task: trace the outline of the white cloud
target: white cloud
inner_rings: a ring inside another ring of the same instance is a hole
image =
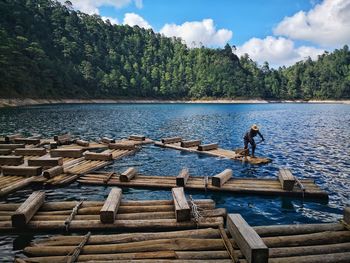
[[[137,25],[140,27],[142,27],[148,29],[152,28],[150,24],[142,17],[134,13],[126,13],[124,17],[123,24],[128,24],[126,25],[133,26]]]
[[[293,39],[304,40],[313,42],[323,46],[333,47],[350,43],[350,0],[325,0],[321,3],[316,5],[308,12],[300,11],[292,16],[290,17],[285,17],[277,26],[274,30],[274,35],[283,35]]]
[[[222,46],[226,44],[232,37],[232,31],[226,29],[222,29],[216,30],[213,19],[204,19],[201,21],[186,22],[181,25],[171,24],[165,24],[159,32],[169,37],[173,37],[173,36],[182,38],[186,43],[188,45],[192,47],[195,46],[200,46],[200,44],[207,46]]]
[[[318,55],[322,54],[324,50],[313,47],[307,46],[303,46],[296,48],[293,41],[289,39],[282,37],[277,38],[272,36],[268,36],[263,39],[256,38],[252,38],[246,42],[241,46],[237,47],[236,54],[241,56],[247,53],[251,59],[261,64],[267,60],[272,67],[285,66],[291,65],[298,61],[303,60],[309,57],[316,59]]]
[[[101,16],[102,20],[107,21],[105,20],[109,20],[112,25],[116,25],[120,23],[119,22],[118,19],[111,17],[102,16],[102,18]]]
[[[99,7],[104,6],[110,6],[114,7],[118,9],[126,6],[133,2],[134,2],[137,8],[142,8],[143,4],[142,5],[142,0],[70,0],[73,5],[73,8],[80,10],[82,12],[89,14],[99,14]],[[63,4],[67,1],[65,0],[57,0]]]

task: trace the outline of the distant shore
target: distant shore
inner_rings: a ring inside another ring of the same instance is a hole
[[[328,103],[333,104],[350,104],[350,100],[311,100],[307,101],[299,100],[273,100],[251,99],[229,99],[207,100],[169,100],[147,99],[0,99],[0,107],[10,107],[25,106],[34,105],[57,104],[92,104],[105,103],[128,104],[151,104],[162,103],[166,104],[171,103],[175,104],[178,103],[185,103],[194,104],[198,103],[217,104],[255,104],[278,103],[301,103],[324,104]]]

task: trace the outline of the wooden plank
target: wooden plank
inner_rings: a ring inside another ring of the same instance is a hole
[[[172,194],[174,202],[175,209],[175,213],[176,221],[179,222],[188,221],[191,219],[190,208],[186,199],[184,192],[184,188],[182,187],[175,187],[177,188],[172,188]]]
[[[25,148],[25,144],[12,144],[8,143],[10,144],[0,144],[0,149],[9,149],[13,150],[17,148]]]
[[[40,139],[30,138],[15,138],[13,141],[13,142],[21,144],[35,145],[40,144]]]
[[[128,182],[133,179],[136,175],[137,173],[137,169],[133,167],[131,167],[129,168],[120,175],[119,178],[121,182]]]
[[[250,227],[240,214],[229,214],[227,218],[227,227],[232,237],[249,263],[268,263],[269,250],[260,237],[255,231],[252,227]]]
[[[11,217],[12,225],[14,227],[24,227],[31,219],[34,215],[44,203],[45,201],[45,192],[41,191],[36,191],[31,194],[26,200],[15,212]]]
[[[6,155],[4,156],[0,156],[0,165],[19,165],[24,163],[24,159],[23,156],[10,155]]]
[[[140,141],[145,141],[146,137],[143,135],[130,135],[129,138],[129,140]]]
[[[71,139],[71,135],[69,134],[64,134],[62,135],[58,135],[54,136],[54,140],[60,144],[64,144],[69,142],[73,139]]]
[[[113,158],[112,153],[100,153],[90,152],[86,152],[84,156],[85,158],[85,160],[102,161],[108,161],[113,160]]]
[[[113,149],[128,150],[134,150],[136,148],[134,144],[122,143],[109,143],[108,145],[109,149]]]
[[[36,156],[42,156],[46,154],[47,153],[46,149],[42,147],[43,148],[18,148],[14,150],[14,153],[17,155]]]
[[[217,187],[221,187],[232,177],[233,171],[230,169],[225,169],[224,171],[212,177],[212,185]]]
[[[48,158],[50,157],[44,157],[46,158],[42,158],[30,159],[28,161],[28,166],[37,166],[50,167],[59,166],[63,165],[63,157],[54,157]]]
[[[346,224],[350,225],[350,207],[348,206],[349,207],[345,207],[344,212],[343,219]]]
[[[189,176],[189,169],[187,168],[183,168],[180,172],[178,176],[176,178],[176,185],[182,187],[184,187],[186,184],[188,180]]]
[[[278,175],[279,180],[282,188],[283,190],[292,191],[294,187],[295,182],[295,178],[294,177],[289,169],[280,169]]]
[[[181,142],[182,140],[182,138],[180,137],[173,137],[169,138],[165,138],[161,139],[161,142],[164,144],[168,144]]]
[[[40,166],[2,166],[2,169],[3,175],[11,175],[26,176],[30,177],[31,176],[36,176],[41,174],[42,172],[42,167]]]
[[[107,138],[108,137],[103,137],[102,139],[101,137],[101,142],[108,144],[111,143],[115,143],[115,139]]]
[[[50,151],[50,156],[53,157],[65,157],[74,158],[78,158],[82,157],[83,153],[83,149],[55,149]]]
[[[122,198],[122,190],[119,188],[112,188],[101,210],[100,211],[100,221],[103,223],[114,223],[117,212]]]
[[[181,143],[181,147],[187,148],[188,147],[195,147],[200,145],[201,144],[201,140],[191,140],[187,141],[182,141]]]
[[[87,147],[89,146],[89,142],[87,141],[78,139],[77,141],[76,139],[76,144],[80,146]]]
[[[43,176],[48,179],[64,173],[64,169],[63,166],[55,166],[51,168],[47,170],[46,169],[43,173]]]
[[[14,140],[16,138],[18,138],[22,136],[21,134],[12,134],[14,135],[9,135],[5,136],[5,142],[9,143],[10,142]]]
[[[12,153],[12,150],[10,149],[0,149],[0,155],[8,155]]]
[[[198,151],[207,151],[214,150],[218,149],[218,144],[216,143],[211,143],[213,144],[209,144],[199,145],[198,147]]]

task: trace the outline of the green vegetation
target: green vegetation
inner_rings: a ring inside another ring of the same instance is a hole
[[[104,21],[97,15],[90,16],[72,9],[69,2],[64,5],[54,1],[46,0],[1,0],[0,8],[0,97],[7,98],[141,98],[173,99],[178,98],[256,98],[287,99],[329,99],[350,98],[350,53],[347,45],[331,54],[325,53],[315,62],[310,59],[287,68],[270,69],[267,63],[260,67],[247,56],[240,58],[233,54],[231,47],[227,45],[222,49],[196,48],[190,49],[178,39],[164,37],[152,31],[137,27],[114,25]]]

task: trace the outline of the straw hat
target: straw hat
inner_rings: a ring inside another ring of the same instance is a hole
[[[259,127],[255,124],[251,126],[251,129],[255,131],[259,131]]]

